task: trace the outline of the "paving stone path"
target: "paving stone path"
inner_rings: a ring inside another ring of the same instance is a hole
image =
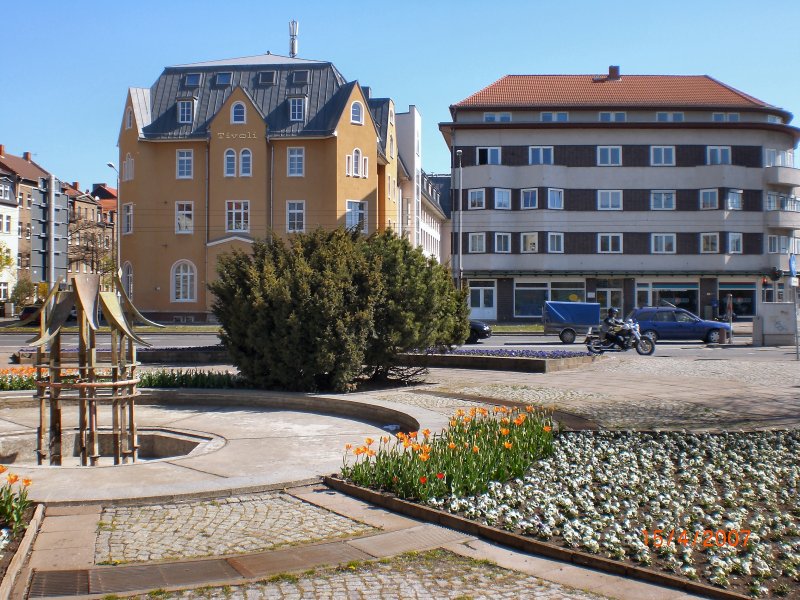
[[[207,500],[140,506],[107,507],[103,509],[95,549],[95,564],[110,564],[245,553],[274,549],[283,546],[366,534],[376,530],[370,526],[307,503],[280,491]]]
[[[604,597],[542,580],[533,576],[501,568],[493,564],[462,557],[449,552],[440,550],[417,554],[403,555],[390,559],[367,563],[353,564],[335,569],[320,569],[298,576],[277,576],[263,582],[246,585],[221,588],[206,588],[168,594],[158,597],[165,598],[222,600],[291,599],[365,599],[452,599],[516,599],[523,597],[535,600],[598,600]],[[139,596],[143,600],[153,596]]]

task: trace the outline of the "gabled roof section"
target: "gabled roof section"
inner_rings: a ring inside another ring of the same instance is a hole
[[[237,87],[241,87],[251,99],[267,123],[270,135],[276,137],[299,136],[331,136],[341,110],[341,106],[332,106],[331,101],[340,96],[339,92],[347,83],[332,63],[268,54],[257,56],[205,62],[167,67],[151,88],[149,105],[152,118],[143,129],[144,139],[172,139],[205,138],[212,119]],[[177,98],[195,98],[193,124],[177,123],[176,102]],[[304,97],[306,104],[306,119],[302,122],[289,121],[289,99],[293,97]],[[274,83],[261,83],[260,72],[275,71]],[[231,73],[230,85],[217,85],[218,73]],[[308,71],[308,83],[304,84],[294,82],[297,71]],[[187,85],[187,74],[200,74],[198,85]]]
[[[22,157],[16,156],[9,154],[4,154],[0,159],[0,166],[23,179],[33,182],[37,182],[41,178],[47,178],[51,175],[35,162],[26,160]]]
[[[368,100],[369,109],[378,131],[381,144],[381,149],[386,153],[388,126],[388,118],[391,100],[388,98],[376,98]]]
[[[456,104],[452,108],[502,108],[531,107],[535,108],[616,106],[623,107],[725,108],[782,110],[705,75],[693,76],[665,75],[622,75],[617,78],[594,75],[507,75]]]
[[[139,135],[141,138],[144,128],[150,125],[152,118],[151,114],[150,93],[150,89],[144,88],[129,88],[129,92],[131,96],[131,100]]]

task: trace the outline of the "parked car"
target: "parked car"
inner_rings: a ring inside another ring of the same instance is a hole
[[[487,324],[481,321],[475,320],[470,320],[469,324],[470,326],[470,333],[465,343],[477,343],[478,340],[491,337],[492,333],[491,327]]]
[[[692,313],[683,309],[674,307],[645,307],[635,309],[627,316],[638,322],[643,336],[649,336],[656,340],[688,340],[697,339],[710,343],[720,343],[723,331],[729,338],[731,329],[730,325],[717,321],[710,321],[701,319]]]

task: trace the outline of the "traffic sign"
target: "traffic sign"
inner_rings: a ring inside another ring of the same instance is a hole
[[[793,287],[800,287],[799,282],[800,282],[800,278],[796,277],[791,277],[790,280],[790,286]]]

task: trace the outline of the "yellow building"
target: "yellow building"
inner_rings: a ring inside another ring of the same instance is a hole
[[[216,277],[217,257],[236,248],[247,248],[255,239],[337,226],[356,227],[366,233],[398,226],[400,210],[394,105],[390,99],[374,99],[356,82],[347,82],[332,63],[268,55],[167,67],[151,88],[130,88],[119,137],[120,160],[121,244],[123,282],[139,308],[153,317],[168,320],[206,321],[213,301],[206,284]]]

